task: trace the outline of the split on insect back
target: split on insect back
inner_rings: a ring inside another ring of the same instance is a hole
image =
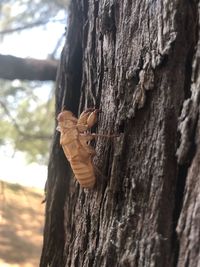
[[[64,110],[60,112],[57,118],[58,124],[57,130],[61,132],[60,139],[60,143],[63,149],[64,153],[70,164],[75,176],[79,183],[81,187],[86,188],[93,188],[96,182],[96,180],[93,162],[93,158],[95,155],[95,151],[93,147],[88,142],[92,140],[97,137],[117,137],[117,135],[109,135],[90,133],[89,131],[92,127],[97,121],[97,116],[99,109],[89,108],[82,112],[78,119],[74,116],[72,112],[67,110]]]

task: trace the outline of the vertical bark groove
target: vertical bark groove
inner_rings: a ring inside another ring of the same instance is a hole
[[[71,175],[71,171],[60,145],[59,140],[59,135],[56,130],[53,140],[51,155],[48,168],[48,177],[46,185],[46,206],[43,249],[40,262],[40,266],[43,267],[49,266],[50,267],[61,267],[65,265],[63,253],[64,251],[65,240],[64,221],[65,219],[63,210],[66,197],[66,188],[70,188],[70,182],[69,178]],[[56,96],[56,117],[63,107],[67,108],[76,114],[78,113],[78,109],[80,97],[80,89],[82,78],[82,7],[78,1],[72,1],[71,6],[71,13],[67,40],[63,50],[57,79]]]
[[[174,213],[174,251],[175,255],[174,266],[190,266],[187,256],[184,265],[181,259],[182,257],[181,252],[181,241],[176,231],[177,229],[181,214],[183,213],[184,205],[185,192],[187,189],[187,181],[190,168],[193,160],[197,151],[195,141],[195,137],[197,130],[198,115],[194,112],[193,118],[188,120],[188,124],[185,128],[185,130],[188,126],[190,130],[186,132],[182,127],[184,118],[183,117],[187,116],[185,112],[186,107],[190,108],[192,105],[191,101],[192,95],[192,88],[191,83],[194,70],[193,63],[194,62],[198,47],[198,30],[199,26],[198,17],[198,11],[197,2],[191,2],[188,9],[187,24],[188,39],[191,40],[191,46],[188,52],[185,68],[185,84],[184,88],[185,96],[185,101],[182,109],[182,113],[179,119],[179,130],[181,133],[180,145],[177,151],[178,161],[178,175],[177,179],[176,202]],[[182,136],[186,134],[188,136],[185,138]]]

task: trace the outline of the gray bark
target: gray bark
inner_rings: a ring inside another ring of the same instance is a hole
[[[199,122],[199,47],[197,31],[198,27],[198,1],[142,1],[73,0],[71,4],[71,13],[68,37],[63,51],[57,84],[56,115],[60,112],[63,106],[77,114],[86,107],[95,107],[101,110],[96,131],[100,133],[119,133],[119,137],[112,140],[98,139],[95,145],[96,153],[94,164],[102,172],[97,174],[98,183],[93,190],[82,189],[74,179],[59,143],[59,134],[55,132],[49,167],[47,186],[46,221],[44,232],[44,242],[40,266],[102,266],[180,266],[198,266],[200,256],[199,251],[200,231],[199,204]]]
[[[199,247],[200,239],[200,130],[200,120],[199,116],[200,94],[200,40],[198,39],[192,65],[192,73],[190,90],[191,94],[189,98],[184,101],[181,115],[179,119],[179,130],[181,134],[180,145],[177,151],[178,161],[180,165],[185,166],[187,171],[186,176],[186,182],[184,190],[183,206],[181,212],[178,223],[177,230],[180,242],[178,261],[178,267],[186,266],[195,267],[200,265],[200,245]],[[200,11],[198,14],[198,24],[200,20]],[[198,38],[200,35],[200,27],[198,27]]]

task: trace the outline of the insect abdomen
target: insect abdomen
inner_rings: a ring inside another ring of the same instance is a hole
[[[92,164],[91,163],[91,162],[84,163],[79,161],[72,160],[70,163],[75,176],[79,183],[80,183],[81,187],[88,188],[92,188],[94,185],[96,180]]]

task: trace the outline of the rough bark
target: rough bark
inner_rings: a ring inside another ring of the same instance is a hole
[[[199,247],[200,239],[200,120],[199,116],[200,98],[200,41],[198,38],[197,48],[193,59],[190,97],[186,100],[185,100],[179,122],[179,130],[181,134],[181,140],[180,145],[177,151],[178,161],[181,167],[180,168],[185,170],[185,185],[183,203],[177,229],[179,238],[178,265],[179,267],[186,266],[195,267],[200,265],[200,245]],[[200,10],[198,10],[198,24],[200,21]],[[198,27],[198,37],[200,36],[200,27]]]
[[[56,79],[57,68],[58,62],[55,60],[41,60],[29,58],[22,58],[16,57],[9,55],[1,55],[0,53],[0,78],[10,80],[18,79],[21,80],[36,80],[43,81],[50,80],[55,81]]]
[[[76,114],[86,107],[95,107],[101,110],[97,131],[101,133],[117,132],[121,135],[115,140],[98,139],[95,145],[97,153],[94,162],[102,174],[97,174],[98,182],[94,190],[83,190],[74,180],[59,143],[59,136],[56,131],[49,166],[47,185],[46,221],[44,232],[44,243],[40,266],[67,266],[177,266],[198,266],[200,256],[198,243],[200,239],[199,220],[199,153],[198,129],[199,95],[197,89],[199,85],[199,50],[197,49],[198,1],[145,1],[141,0],[127,1],[86,0],[82,1],[74,0],[71,4],[71,13],[68,37],[63,52],[57,84],[56,114],[65,106]]]

